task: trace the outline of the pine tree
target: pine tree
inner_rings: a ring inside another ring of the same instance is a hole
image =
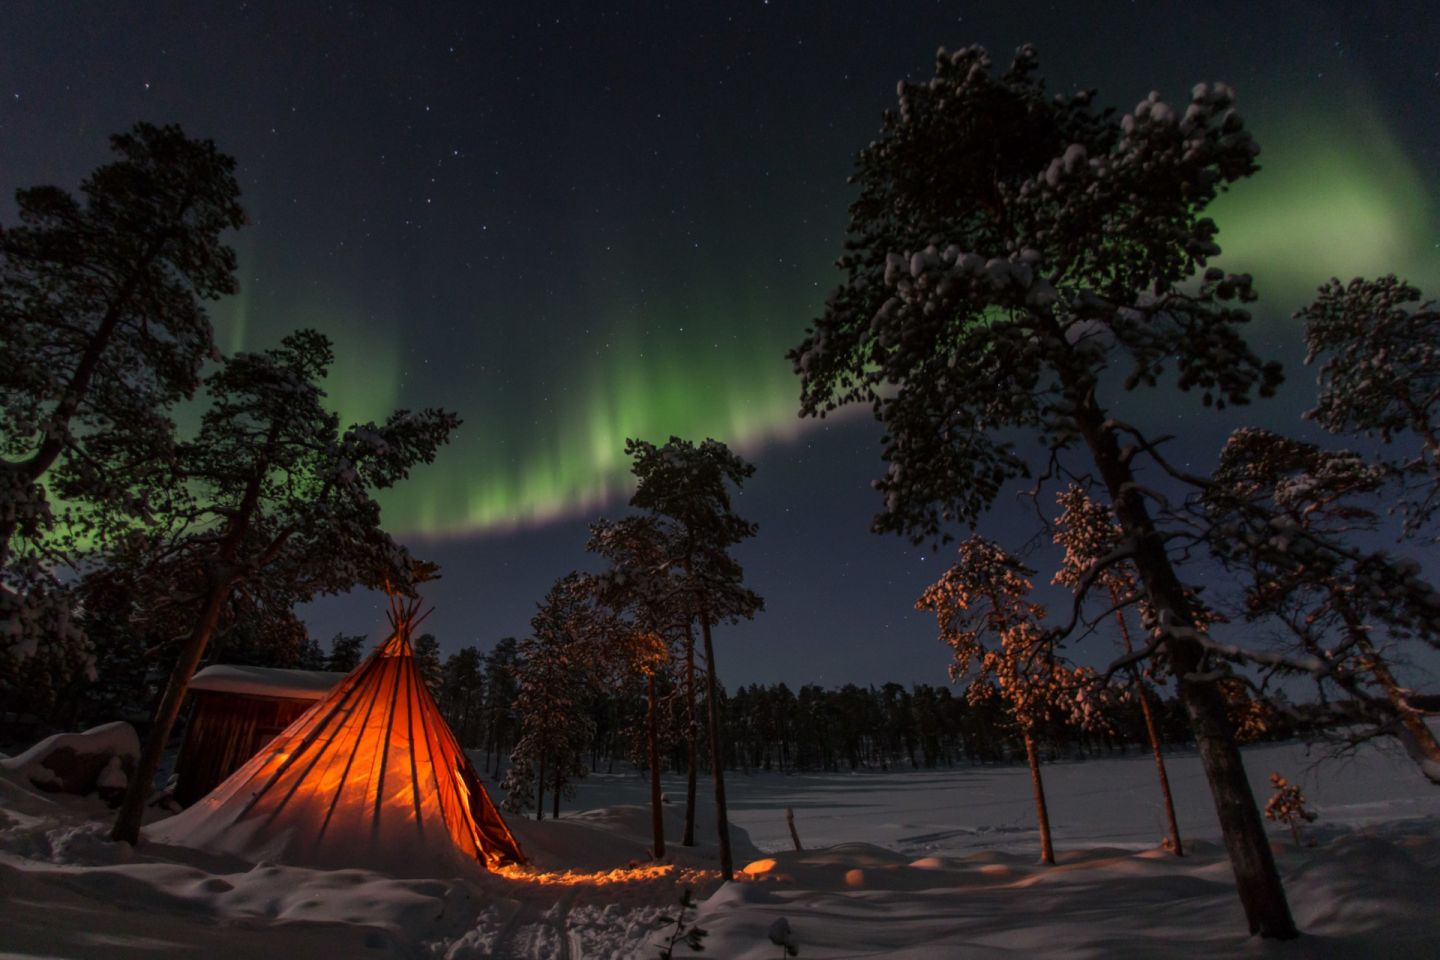
[[[462,744],[468,748],[480,747],[484,744],[483,729],[485,706],[484,698],[485,680],[482,657],[476,647],[468,645],[447,658],[443,667],[439,701],[440,707],[448,723]]]
[[[440,691],[443,683],[443,669],[438,641],[434,634],[424,633],[414,639],[413,650],[417,669],[433,696]]]
[[[373,493],[402,481],[416,464],[431,461],[459,420],[445,411],[396,412],[383,424],[361,424],[341,432],[338,417],[325,409],[320,384],[332,360],[330,341],[311,330],[288,335],[276,349],[230,357],[206,381],[208,403],[196,435],[178,446],[171,471],[160,479],[148,474],[125,478],[146,493],[154,523],[137,528],[125,502],[96,505],[96,528],[131,531],[131,536],[114,538],[149,559],[133,568],[147,570],[146,596],[169,597],[173,606],[190,608],[190,624],[112,834],[115,839],[136,843],[144,804],[188,685],[229,602],[237,592],[291,607],[316,595],[347,590],[358,584],[406,589],[417,574],[408,554],[379,527],[380,510]]]
[[[1391,274],[1375,280],[1356,279],[1345,285],[1334,279],[1320,288],[1316,300],[1295,314],[1305,325],[1308,363],[1320,362],[1318,404],[1305,415],[1333,433],[1377,438],[1388,447],[1406,447],[1390,469],[1414,491],[1402,500],[1407,532],[1416,533],[1429,524],[1440,507],[1440,360],[1440,306],[1434,301],[1421,302],[1421,291]]]
[[[1396,675],[1407,648],[1422,649],[1440,646],[1440,593],[1422,577],[1420,565],[1413,560],[1355,546],[1356,537],[1377,529],[1379,517],[1369,504],[1386,489],[1387,470],[1349,451],[1331,451],[1266,430],[1247,428],[1233,432],[1222,452],[1220,465],[1203,495],[1208,546],[1228,567],[1242,574],[1246,615],[1252,620],[1280,623],[1292,641],[1278,650],[1235,652],[1269,671],[1309,677],[1318,683],[1328,728],[1338,727],[1348,739],[1367,739],[1382,734],[1399,738],[1427,778],[1440,784],[1440,744]],[[1344,701],[1330,702],[1333,692],[1343,693]]]
[[[658,859],[665,855],[665,843],[660,778],[660,693],[658,679],[672,663],[671,652],[678,638],[689,636],[693,609],[686,579],[677,575],[682,568],[672,562],[678,545],[666,541],[666,527],[651,516],[633,516],[614,522],[603,519],[592,525],[588,550],[605,558],[611,567],[590,580],[596,598],[617,615],[606,634],[603,654],[622,684],[635,675],[644,680],[646,708],[646,757],[650,778],[653,854]],[[690,778],[693,786],[697,751],[693,689],[693,666],[687,662],[686,680]],[[686,845],[693,845],[693,788],[687,800]],[[693,639],[686,648],[693,657]]]
[[[358,667],[363,655],[363,648],[367,638],[363,635],[348,635],[338,632],[331,640],[330,651],[326,659],[324,670],[347,673]]]
[[[698,623],[704,650],[708,722],[722,875],[726,881],[734,878],[724,783],[725,742],[720,719],[717,671],[712,634],[713,625],[751,618],[763,608],[763,599],[743,586],[743,569],[728,551],[756,533],[756,526],[733,513],[730,488],[739,489],[755,468],[719,442],[709,438],[698,446],[674,436],[663,447],[632,438],[625,445],[638,484],[630,505],[646,512],[664,529],[664,541],[671,545],[671,560],[684,578],[694,621]],[[687,644],[687,676],[692,676],[693,641]]]
[[[974,535],[959,544],[957,561],[916,601],[916,609],[935,613],[941,639],[953,649],[952,680],[967,680],[967,699],[974,703],[998,696],[1021,731],[1032,781],[1041,846],[1041,863],[1053,864],[1055,860],[1044,788],[1038,758],[1037,735],[1054,710],[1081,711],[1090,705],[1087,674],[1061,664],[1053,645],[1053,635],[1042,628],[1046,610],[1029,599],[1032,571],[992,542]]]
[[[514,704],[520,733],[511,755],[511,768],[502,786],[507,791],[506,809],[522,810],[530,799],[529,791],[533,788],[538,820],[543,818],[547,788],[552,796],[553,816],[558,817],[561,798],[574,796],[574,784],[589,773],[583,759],[594,732],[588,708],[595,635],[583,577],[571,573],[556,583],[548,593],[531,622],[533,635],[520,643],[519,691]]]
[[[1076,460],[1072,474],[1094,472],[1104,487],[1155,622],[1150,644],[1170,661],[1195,734],[1250,929],[1266,937],[1289,938],[1297,934],[1212,668],[1213,654],[1199,639],[1196,611],[1168,548],[1169,506],[1136,478],[1141,463],[1170,470],[1150,438],[1123,418],[1127,398],[1174,370],[1180,391],[1198,390],[1206,406],[1234,405],[1272,394],[1281,377],[1278,365],[1261,362],[1241,335],[1254,294],[1250,277],[1213,267],[1218,229],[1203,210],[1226,185],[1255,172],[1257,151],[1224,84],[1198,84],[1180,109],[1151,94],[1123,116],[1095,108],[1093,93],[1050,95],[1037,75],[1038,55],[1027,45],[1002,72],[979,47],[937,54],[933,80],[899,85],[899,109],[886,114],[880,136],[859,154],[846,250],[839,263],[847,278],[791,359],[802,379],[802,413],[816,416],[850,402],[868,403],[884,426],[888,473],[876,483],[885,503],[874,528],[922,540],[944,536],[955,523],[973,526],[1008,484],[1035,472],[1013,441],[1019,434],[1039,437],[1049,463]]]
[[[317,640],[307,635],[300,649],[298,668],[305,670],[320,671],[326,669],[327,659]]]
[[[198,388],[202,364],[214,353],[211,325],[203,302],[236,292],[234,253],[219,238],[244,223],[233,161],[208,141],[188,139],[178,127],[142,124],[110,140],[117,158],[82,181],[79,199],[57,186],[17,190],[18,224],[0,231],[0,442],[0,669],[51,646],[50,661],[72,663],[76,674],[93,673],[92,650],[71,615],[71,597],[53,570],[71,560],[90,531],[77,526],[74,514],[53,515],[50,492],[80,504],[127,497],[131,492],[115,482],[116,472],[167,462],[175,433],[170,410]]]
[[[493,775],[499,777],[503,758],[508,752],[516,725],[514,705],[519,693],[518,678],[522,664],[517,640],[511,637],[501,639],[484,659],[485,687],[485,724],[487,732],[487,752],[493,752],[495,765]]]
[[[1056,497],[1062,511],[1055,523],[1054,542],[1065,550],[1061,568],[1051,581],[1079,592],[1088,581],[1101,588],[1108,599],[1120,633],[1125,654],[1133,654],[1134,648],[1125,607],[1138,600],[1139,590],[1133,566],[1125,561],[1112,561],[1111,557],[1119,551],[1121,534],[1108,507],[1090,498],[1082,486],[1073,484]],[[1168,848],[1178,856],[1184,855],[1158,728],[1150,700],[1150,693],[1146,678],[1135,664],[1129,667],[1134,695],[1141,708],[1148,740],[1156,765],[1168,830]]]

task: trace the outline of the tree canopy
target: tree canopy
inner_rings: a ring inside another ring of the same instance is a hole
[[[819,417],[845,403],[867,402],[882,425],[886,474],[874,483],[884,502],[873,528],[923,541],[950,539],[956,525],[973,527],[1012,483],[1025,476],[1086,478],[1107,492],[1122,535],[1108,562],[1133,561],[1151,617],[1152,638],[1142,655],[1163,652],[1181,680],[1180,692],[1192,721],[1250,928],[1265,936],[1289,938],[1296,932],[1218,684],[1227,672],[1202,639],[1202,613],[1170,554],[1165,498],[1136,477],[1138,459],[1169,470],[1154,441],[1120,416],[1132,394],[1172,376],[1177,390],[1198,392],[1205,406],[1239,404],[1274,393],[1282,372],[1251,351],[1242,334],[1253,294],[1251,276],[1214,267],[1219,229],[1204,209],[1227,185],[1256,171],[1257,151],[1226,84],[1196,84],[1182,108],[1152,92],[1125,114],[1096,106],[1093,92],[1050,95],[1038,74],[1038,54],[1028,44],[999,72],[981,47],[938,51],[931,80],[898,84],[898,108],[885,113],[881,133],[858,155],[845,251],[838,261],[846,279],[790,357],[801,380],[801,414]],[[1042,472],[1020,450],[1018,438],[1038,440],[1045,456]]]

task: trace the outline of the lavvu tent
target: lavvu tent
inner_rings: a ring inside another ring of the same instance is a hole
[[[267,861],[329,869],[369,868],[399,876],[438,876],[459,870],[524,862],[524,856],[439,711],[415,664],[409,633],[419,621],[417,602],[392,599],[390,616],[392,636],[332,690],[214,790],[181,813],[148,826],[144,832],[150,840],[239,855],[252,862]]]

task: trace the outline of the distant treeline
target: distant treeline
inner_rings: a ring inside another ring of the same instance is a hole
[[[883,683],[826,688],[809,683],[796,690],[784,683],[741,686],[731,694],[720,687],[726,768],[739,771],[834,772],[855,770],[930,769],[966,764],[1024,762],[1022,734],[998,699],[972,703],[948,685]],[[469,648],[447,658],[435,689],[440,708],[466,749],[484,753],[484,767],[495,777],[502,771],[521,728],[512,710],[519,661],[514,640],[504,640],[488,655]],[[588,761],[591,770],[614,770],[618,763],[644,767],[644,696],[640,688],[620,693],[595,691],[587,708],[592,731]],[[1133,698],[1110,706],[1106,731],[1088,730],[1058,714],[1042,727],[1040,745],[1046,759],[1082,758],[1149,749],[1139,702]],[[662,726],[662,762],[669,771],[686,771],[685,714],[683,699],[672,688]],[[1180,700],[1152,692],[1151,701],[1163,745],[1182,748],[1193,743]],[[1283,740],[1304,732],[1274,704],[1266,706],[1264,724],[1236,722],[1252,740]],[[702,770],[709,768],[708,736],[699,738]],[[706,706],[702,693],[698,719],[703,735]],[[1254,701],[1245,701],[1236,710],[1255,711]]]

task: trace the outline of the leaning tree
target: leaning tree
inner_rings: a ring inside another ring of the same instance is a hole
[[[859,153],[846,250],[838,262],[847,277],[790,358],[802,380],[802,414],[822,415],[845,403],[867,402],[885,429],[883,455],[889,470],[876,484],[885,501],[874,527],[924,541],[956,524],[975,525],[1003,489],[1032,470],[1014,441],[1027,434],[1041,441],[1050,473],[1081,461],[1108,493],[1122,537],[1107,561],[1132,563],[1152,617],[1150,642],[1137,655],[1163,653],[1175,675],[1207,775],[1250,929],[1266,937],[1292,938],[1295,926],[1215,678],[1219,672],[1197,628],[1197,609],[1168,548],[1163,502],[1137,474],[1145,462],[1163,466],[1153,438],[1119,418],[1140,389],[1155,390],[1170,370],[1180,391],[1197,391],[1207,407],[1271,395],[1282,378],[1278,365],[1262,362],[1242,338],[1252,279],[1208,265],[1219,252],[1216,224],[1201,214],[1225,185],[1255,172],[1257,147],[1242,123],[1229,86],[1199,84],[1178,108],[1152,92],[1125,114],[1097,108],[1091,92],[1051,96],[1037,74],[1037,54],[1027,45],[1002,72],[978,46],[938,54],[932,80],[898,84],[899,108],[886,113],[879,137]]]
[[[0,230],[0,552],[0,658],[23,659],[46,643],[62,656],[86,651],[70,619],[70,599],[55,571],[72,560],[78,532],[51,503],[58,486],[65,501],[97,501],[128,494],[113,481],[117,466],[167,459],[173,440],[172,407],[193,394],[215,346],[204,302],[236,292],[235,255],[221,237],[244,223],[233,161],[207,140],[188,139],[179,127],[142,124],[110,139],[116,158],[84,179],[76,196],[56,186],[17,190],[18,223]]]
[[[1266,430],[1247,428],[1234,431],[1222,451],[1219,466],[1198,500],[1213,555],[1240,576],[1246,618],[1279,623],[1288,641],[1273,649],[1234,651],[1269,673],[1308,677],[1317,683],[1321,703],[1301,711],[1323,735],[1353,744],[1384,735],[1400,740],[1425,776],[1440,785],[1440,743],[1396,674],[1411,653],[1440,649],[1440,596],[1414,560],[1360,545],[1381,522],[1373,501],[1387,486],[1389,471],[1350,451],[1332,451]]]

